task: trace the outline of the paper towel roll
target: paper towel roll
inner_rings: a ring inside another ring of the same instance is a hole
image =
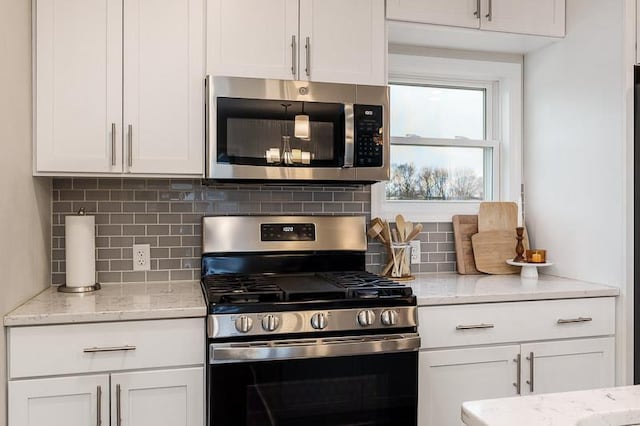
[[[66,272],[66,287],[78,287],[91,286],[96,283],[95,274],[95,217],[83,215],[65,216],[65,250]]]

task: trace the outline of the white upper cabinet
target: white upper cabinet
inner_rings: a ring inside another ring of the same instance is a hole
[[[359,84],[380,85],[386,84],[386,36],[384,12],[384,0],[351,0],[346,2],[342,0],[300,0],[300,78],[315,81]]]
[[[124,173],[173,176],[202,175],[204,144],[204,0],[165,0],[161,4],[148,0],[35,0],[36,23],[34,36],[36,41],[35,82],[35,173],[48,175],[65,174],[99,175]]]
[[[476,0],[387,0],[387,19],[412,22],[417,22],[473,28],[480,28],[479,13],[480,2]]]
[[[201,174],[203,169],[204,114],[204,0],[166,0],[159,4],[153,0],[125,0],[124,19],[124,118],[126,171],[132,173]]]
[[[386,84],[386,29],[384,0],[248,0],[207,0],[207,72],[215,76],[262,78],[381,85]]]
[[[297,73],[298,25],[298,0],[209,0],[207,4],[207,38],[208,44],[207,69],[210,74],[223,76],[254,77],[277,79],[293,79]]]
[[[561,37],[565,35],[565,0],[481,0],[481,11],[482,17],[481,28],[487,30],[527,34],[553,36]]]
[[[122,129],[122,0],[39,0],[36,4],[35,15],[35,60],[37,67],[35,78],[35,130],[37,143],[35,158],[38,172],[120,172],[122,168],[121,133]]]
[[[393,20],[433,24],[481,29],[502,32],[559,37],[565,36],[565,0],[422,0],[387,0],[387,18]]]

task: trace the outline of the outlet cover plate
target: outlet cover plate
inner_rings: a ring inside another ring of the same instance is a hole
[[[421,259],[421,241],[419,240],[412,240],[410,243],[412,248],[411,251],[411,264],[419,264]]]
[[[150,244],[133,244],[133,271],[146,271],[150,270]]]

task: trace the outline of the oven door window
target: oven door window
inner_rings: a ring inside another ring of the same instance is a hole
[[[375,425],[412,426],[416,425],[418,352],[312,359],[210,365],[209,374],[210,426],[320,426]]]
[[[291,167],[340,167],[344,166],[345,136],[345,112],[343,104],[328,103],[245,99],[219,97],[216,102],[217,110],[217,162],[240,165]],[[295,118],[304,115],[308,116],[310,133],[308,139],[297,138]]]

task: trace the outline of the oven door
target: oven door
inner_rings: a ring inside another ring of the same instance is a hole
[[[316,426],[376,425],[415,426],[417,413],[417,382],[419,337],[415,334],[340,338],[289,340],[251,343],[210,345],[209,352],[210,361],[208,382],[210,426],[291,426],[295,425]]]

